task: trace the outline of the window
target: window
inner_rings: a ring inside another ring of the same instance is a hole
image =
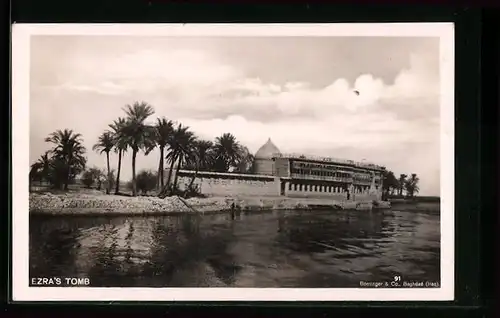
[[[292,188],[292,184],[290,183],[288,183],[288,190],[291,190]]]
[[[294,184],[294,191],[297,191],[297,184]]]
[[[299,191],[302,191],[302,186],[303,188],[302,184],[299,184]]]

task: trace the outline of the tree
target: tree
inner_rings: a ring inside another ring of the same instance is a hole
[[[113,169],[112,168],[106,179],[106,183],[110,185],[110,188],[113,188],[115,186],[116,182],[115,170]]]
[[[389,193],[394,194],[394,190],[395,191],[400,188],[399,187],[399,183],[397,179],[392,171],[386,170],[383,174],[383,191],[388,195]]]
[[[195,134],[188,129],[190,128],[186,126],[182,127],[179,123],[179,125],[175,132],[174,131],[176,149],[174,150],[176,154],[174,157],[177,161],[177,167],[174,181],[173,186],[174,189],[177,188],[178,174],[181,166],[187,162],[194,157],[193,152],[194,145],[196,141]]]
[[[399,181],[399,196],[402,196],[403,194],[403,190],[405,190],[405,184],[407,175],[405,174],[400,174]]]
[[[410,178],[405,181],[405,186],[407,193],[408,196],[410,197],[414,197],[415,194],[419,192],[419,188],[418,185],[419,179],[415,173],[412,173]]]
[[[127,105],[124,110],[125,110],[127,117],[126,123],[122,130],[123,137],[126,141],[128,146],[132,149],[132,178],[133,196],[137,196],[136,175],[136,158],[138,151],[143,150],[146,156],[155,147],[154,138],[154,131],[153,127],[146,125],[145,120],[150,116],[154,114],[154,110],[150,105],[145,102],[136,102],[132,105]]]
[[[242,151],[241,150],[241,146],[233,135],[229,133],[225,133],[221,136],[216,138],[214,146],[215,163],[215,167],[214,167],[217,172],[228,172],[231,167],[235,168],[240,160]]]
[[[106,174],[103,170],[99,168],[94,166],[94,167],[88,169],[83,173],[81,181],[87,188],[91,188],[93,186],[92,185],[96,184],[96,188],[97,190],[101,190],[102,184],[104,181],[105,183],[107,179]]]
[[[50,182],[49,178],[51,165],[51,161],[50,152],[46,152],[45,154],[41,155],[39,159],[34,163],[31,165],[30,174],[29,172],[30,178],[30,182],[33,181],[38,181],[41,183],[40,184],[44,181]]]
[[[114,146],[115,140],[112,133],[108,131],[106,131],[101,134],[98,138],[98,142],[93,146],[93,150],[99,152],[100,154],[104,153],[106,154],[107,166],[107,176],[109,176],[111,172],[110,165],[109,154],[111,150],[112,150]],[[111,184],[109,181],[106,189],[106,193],[109,194],[111,191]]]
[[[29,179],[29,185],[31,189],[32,182],[37,181],[39,181],[41,185],[41,182],[42,184],[41,173],[40,174],[41,167],[40,165],[37,161],[30,166]]]
[[[127,143],[127,139],[124,135],[123,130],[126,125],[126,120],[120,117],[116,120],[109,126],[113,131],[114,145],[115,152],[118,153],[118,168],[116,177],[115,194],[119,194],[120,183],[121,163],[123,154],[127,151],[128,146]]]
[[[160,151],[160,155],[158,173],[158,180],[159,178],[158,186],[163,190],[164,184],[164,167],[165,151],[165,147],[167,147],[169,141],[173,134],[174,130],[173,122],[164,118],[158,118],[155,128],[155,141],[158,146]]]
[[[147,192],[154,190],[156,186],[156,181],[157,177],[156,174],[151,171],[144,170],[138,173],[136,180],[136,188],[142,192],[142,194],[147,194]]]
[[[194,140],[192,147],[191,156],[189,160],[189,165],[194,168],[195,172],[192,177],[188,189],[192,188],[197,175],[200,170],[207,170],[212,165],[213,161],[213,152],[212,150],[213,144],[211,141],[203,140]]]
[[[165,193],[166,189],[169,187],[175,163],[177,162],[177,172],[180,170],[181,165],[185,164],[192,156],[191,151],[192,153],[193,143],[196,139],[193,133],[189,129],[189,127],[179,124],[177,128],[175,128],[171,136],[168,141],[168,152],[166,158],[170,164],[170,168],[167,180],[167,183],[160,193],[162,197]],[[178,172],[176,173],[174,183],[174,189],[177,183]]]
[[[79,173],[85,169],[86,161],[84,155],[86,151],[80,134],[68,129],[58,130],[50,134],[45,140],[45,141],[53,144],[54,145],[50,152],[52,156],[51,172],[50,176],[53,184],[60,189],[63,185],[65,190],[68,190],[69,182]]]
[[[93,171],[89,170],[85,170],[83,174],[81,180],[81,181],[85,186],[85,187],[90,189],[91,188],[95,181],[95,177]]]
[[[240,146],[240,153],[236,163],[235,172],[244,173],[253,173],[254,165],[254,156],[249,152],[248,148],[244,146]]]

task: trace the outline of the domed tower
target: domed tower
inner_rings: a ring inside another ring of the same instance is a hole
[[[262,175],[273,175],[274,167],[274,163],[272,159],[273,155],[280,154],[279,150],[269,138],[265,144],[261,146],[255,154],[255,173]]]

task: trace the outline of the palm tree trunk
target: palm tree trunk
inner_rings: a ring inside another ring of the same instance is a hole
[[[166,184],[162,186],[162,188],[159,193],[158,196],[160,198],[164,198],[167,196],[169,188],[168,190],[168,188],[170,184],[172,173],[175,162],[175,155],[173,155],[171,159],[171,162],[168,177]],[[163,173],[163,168],[162,170],[162,175]],[[163,159],[163,156],[162,157]],[[163,181],[163,178],[162,179]]]
[[[110,194],[111,190],[111,181],[110,168],[109,151],[106,152],[107,164],[107,185],[106,194]]]
[[[132,152],[132,193],[134,197],[137,195],[136,180],[136,170],[135,172],[136,164],[136,156],[137,152],[136,149],[133,149]]]
[[[160,177],[161,165],[161,156],[159,162],[159,163],[156,180],[156,190],[158,191],[160,188],[160,179],[161,175]]]
[[[67,191],[69,187],[69,183],[71,171],[71,154],[68,159],[68,164],[67,162],[68,167],[67,168],[67,172],[66,179],[64,183],[64,190],[66,190]]]
[[[175,161],[175,157],[177,156],[172,156],[171,161],[168,177],[166,186],[167,185],[168,186],[170,184],[172,173],[174,167]]]
[[[118,165],[116,181],[115,192],[115,194],[117,194],[119,193],[120,181],[121,163],[122,155],[122,150],[119,150],[118,156]]]
[[[177,188],[178,174],[180,169],[181,163],[181,159],[179,156],[179,159],[177,167],[175,176],[174,181],[174,187],[172,188],[176,189]]]
[[[198,173],[199,169],[199,165],[197,163],[196,167],[195,172],[193,175],[192,179],[190,181],[190,185],[189,183],[188,189],[192,189],[191,188],[193,185]]]
[[[159,172],[160,178],[160,185],[162,189],[164,186],[164,147],[160,147],[160,174]]]

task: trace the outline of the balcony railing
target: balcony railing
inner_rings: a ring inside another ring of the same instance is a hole
[[[321,161],[331,163],[337,163],[342,164],[351,165],[363,168],[377,169],[381,170],[385,169],[385,167],[366,162],[361,162],[350,160],[338,158],[318,156],[307,155],[294,153],[277,153],[273,154],[273,158],[283,158],[300,159],[317,161]]]
[[[327,176],[322,176],[308,175],[302,174],[292,173],[290,178],[301,179],[313,180],[326,181],[330,181],[348,183],[352,183],[354,179],[350,178],[346,178]]]
[[[371,181],[361,180],[353,180],[353,183],[357,185],[364,185],[369,186],[371,185]]]

